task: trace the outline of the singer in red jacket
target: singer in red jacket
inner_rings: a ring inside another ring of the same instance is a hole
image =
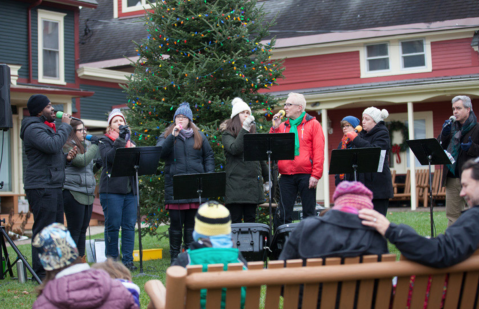
[[[281,200],[275,218],[275,226],[291,223],[293,208],[298,192],[301,194],[302,205],[303,209],[303,218],[315,215],[316,197],[316,190],[317,184],[323,173],[324,151],[325,144],[322,127],[315,117],[305,113],[306,101],[302,94],[294,93],[290,93],[284,105],[285,115],[288,119],[281,124],[282,113],[276,114],[273,119],[273,126],[269,133],[295,133],[295,156],[294,160],[282,160],[278,161],[279,173],[281,174],[280,185]]]

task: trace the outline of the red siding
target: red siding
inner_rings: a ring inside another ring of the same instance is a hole
[[[293,58],[289,58],[284,61],[284,67],[286,68],[284,72],[285,80],[280,81],[281,85],[295,84],[308,82],[321,81],[327,81],[360,77],[359,56],[359,52],[349,52],[345,53],[332,54]]]
[[[473,65],[473,58],[477,59],[478,55],[471,47],[471,38],[467,38],[463,39],[451,40],[446,41],[432,42],[431,47],[433,71],[438,70],[469,67]]]

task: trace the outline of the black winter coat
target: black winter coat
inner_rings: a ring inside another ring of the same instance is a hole
[[[226,160],[226,181],[225,204],[243,203],[246,204],[259,204],[265,201],[263,190],[263,183],[268,180],[268,170],[265,161],[244,161],[244,135],[248,133],[245,129],[241,129],[237,137],[234,137],[230,131],[223,131],[222,139]]]
[[[65,177],[66,156],[63,151],[63,147],[72,129],[70,125],[62,123],[56,128],[57,132],[45,124],[45,117],[30,116],[23,118],[20,136],[23,141],[24,148],[28,161],[24,179],[24,189],[55,188],[62,188],[64,183]]]
[[[204,134],[200,132],[203,142],[201,149],[194,149],[194,136],[184,140],[180,136],[176,137],[172,134],[165,138],[164,133],[160,136],[156,146],[161,146],[162,148],[160,159],[165,161],[164,173],[165,175],[165,204],[178,204],[199,202],[199,198],[191,199],[174,199],[173,192],[173,176],[177,175],[203,173],[211,173],[215,171],[214,153],[209,143]]]
[[[117,138],[114,142],[106,136],[100,137],[99,149],[102,161],[103,168],[101,173],[100,184],[100,193],[113,194],[128,194],[132,191],[135,196],[137,193],[135,179],[133,176],[117,177],[110,177],[112,170],[115,154],[117,149],[126,147],[126,141],[121,138]]]
[[[356,148],[380,147],[382,150],[386,150],[386,155],[384,161],[382,173],[358,173],[358,180],[366,186],[373,194],[373,199],[387,199],[392,198],[394,194],[393,192],[392,179],[389,164],[390,141],[389,132],[383,121],[380,121],[375,127],[368,132],[363,131],[359,133],[357,137],[352,141],[352,145]]]
[[[468,151],[463,151],[460,147],[457,161],[455,174],[457,178],[460,178],[462,174],[462,167],[468,159],[479,157],[479,124],[477,123],[470,131],[468,131],[465,135],[461,137],[461,143],[468,142],[470,136],[472,140],[471,146]],[[443,136],[441,133],[438,139],[441,143],[442,149],[447,149],[452,137],[452,133],[447,136]],[[445,181],[447,177],[453,175],[448,172],[449,170],[447,166],[443,166],[446,172],[443,173],[442,184],[443,186],[447,185]],[[459,123],[452,124],[458,126]]]
[[[455,223],[446,229],[445,233],[431,239],[418,235],[416,231],[410,226],[403,224],[398,225],[391,223],[385,234],[386,238],[399,249],[399,250],[407,259],[433,267],[442,268],[452,266],[465,260],[475,252],[479,243],[479,230],[478,226],[479,218],[479,206],[475,206],[468,210],[464,211]]]
[[[279,257],[279,260],[337,257],[345,258],[366,255],[377,255],[388,253],[388,249],[386,239],[374,229],[363,225],[357,215],[335,210],[330,210],[322,217],[309,217],[302,221],[292,233]]]

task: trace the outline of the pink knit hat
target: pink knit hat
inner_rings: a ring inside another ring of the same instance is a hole
[[[372,200],[373,196],[372,192],[361,183],[356,181],[348,182],[350,181],[343,181],[337,186],[335,191],[333,195],[334,206],[332,209],[346,212],[351,213],[358,214],[359,210],[364,209],[373,209]]]

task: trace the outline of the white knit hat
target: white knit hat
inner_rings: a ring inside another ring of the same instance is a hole
[[[111,123],[111,121],[114,117],[118,116],[121,116],[125,122],[126,123],[125,117],[124,116],[120,109],[116,109],[118,108],[114,109],[110,113],[108,117],[108,125],[112,124]]]
[[[231,119],[235,117],[238,114],[244,111],[248,110],[250,113],[251,115],[251,110],[247,103],[244,102],[241,98],[237,97],[233,99],[232,104],[233,108],[232,109]]]
[[[379,110],[378,108],[374,107],[369,107],[363,111],[363,116],[366,114],[370,116],[374,121],[376,123],[380,123],[378,122],[382,121],[388,117],[389,115],[388,111],[385,109]]]

